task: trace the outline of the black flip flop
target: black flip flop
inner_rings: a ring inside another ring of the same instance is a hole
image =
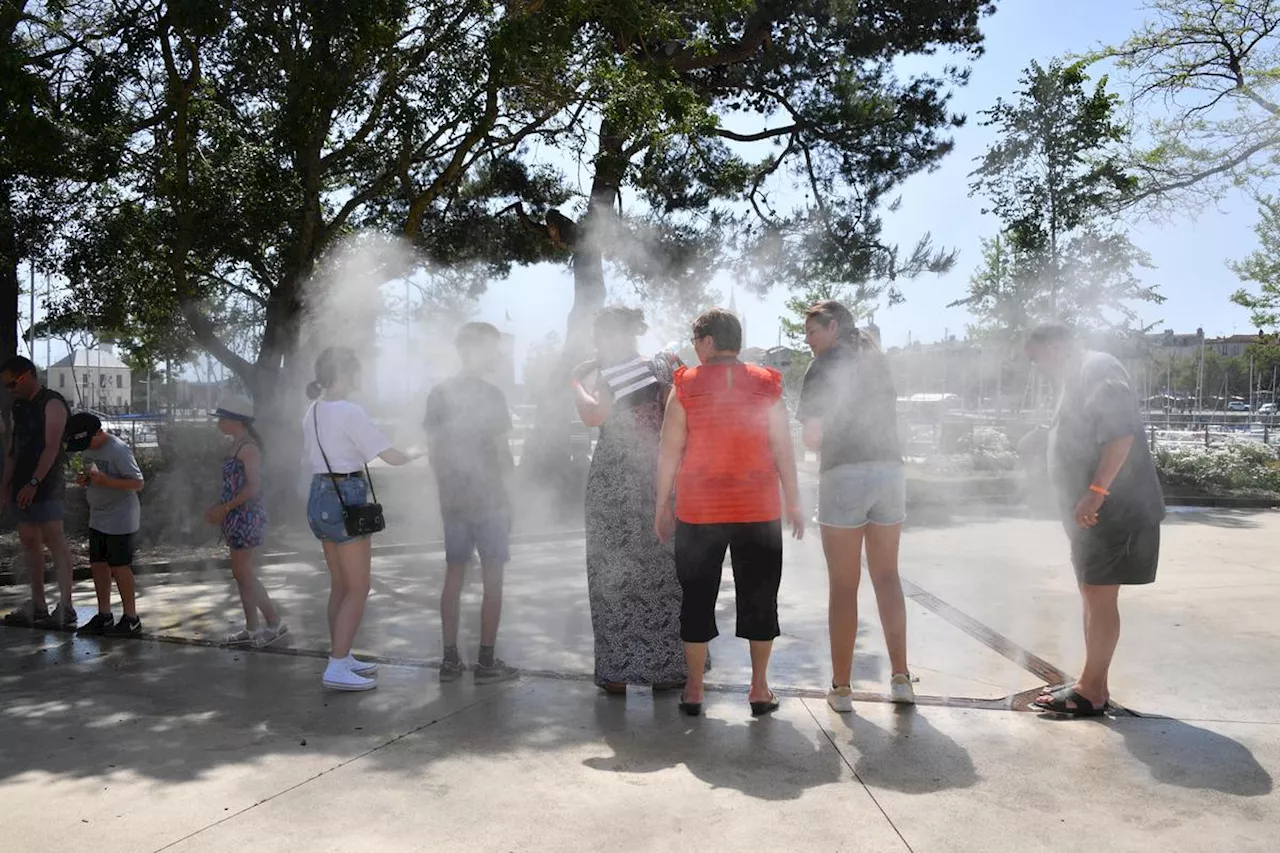
[[[694,717],[700,716],[702,709],[702,702],[696,703],[685,701],[683,691],[680,698],[679,707],[681,712],[687,716]]]
[[[779,708],[779,701],[776,694],[770,693],[770,699],[762,702],[750,702],[751,713],[753,717],[760,717],[771,713],[775,711]]]
[[[1049,713],[1073,717],[1094,717],[1103,716],[1107,707],[1105,702],[1101,707],[1096,706],[1087,698],[1082,695],[1072,686],[1066,685],[1048,694],[1043,694],[1030,704],[1032,708]],[[1047,696],[1048,701],[1041,701]]]

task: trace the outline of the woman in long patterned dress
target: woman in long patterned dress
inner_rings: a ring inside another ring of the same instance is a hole
[[[586,551],[588,586],[595,646],[595,682],[608,693],[623,694],[627,685],[649,685],[659,690],[682,686],[687,673],[679,631],[681,595],[672,548],[659,542],[652,528],[658,445],[664,406],[678,359],[663,353],[649,359],[638,354],[636,338],[647,330],[640,310],[617,307],[602,309],[595,320],[596,361],[584,363],[573,372],[577,408],[585,425],[601,429],[592,458],[586,493]],[[593,373],[597,376],[590,391],[581,384]]]

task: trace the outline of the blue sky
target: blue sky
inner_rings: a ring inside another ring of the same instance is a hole
[[[939,340],[946,333],[962,336],[968,319],[965,310],[944,307],[964,294],[971,273],[980,261],[980,239],[997,231],[993,217],[981,215],[982,201],[968,196],[969,173],[992,140],[992,130],[978,125],[976,113],[991,106],[998,97],[1010,98],[1027,63],[1123,40],[1144,18],[1139,0],[1070,0],[1002,0],[995,15],[985,20],[986,54],[973,67],[971,83],[955,93],[954,108],[970,117],[967,125],[955,133],[956,149],[937,171],[912,178],[903,188],[901,209],[886,218],[886,238],[910,246],[924,231],[932,232],[936,244],[960,249],[957,267],[944,277],[924,277],[905,284],[906,303],[876,315],[887,347],[911,340]],[[1157,267],[1142,274],[1145,281],[1157,285],[1167,300],[1163,305],[1142,307],[1141,320],[1189,332],[1202,325],[1210,335],[1249,331],[1248,314],[1227,300],[1240,283],[1224,262],[1246,256],[1255,246],[1255,208],[1247,198],[1233,196],[1196,218],[1158,225],[1137,224],[1130,233],[1134,242],[1149,253]],[[478,318],[493,322],[517,335],[517,353],[552,329],[562,334],[572,299],[572,284],[567,270],[552,266],[515,271],[508,281],[495,282],[482,300]],[[737,306],[746,315],[748,345],[775,345],[786,292],[775,291],[762,301],[738,293]],[[728,280],[717,282],[727,298]]]

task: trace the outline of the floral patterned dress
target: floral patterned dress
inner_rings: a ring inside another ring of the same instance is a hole
[[[231,550],[242,550],[260,547],[263,543],[268,519],[260,495],[230,511],[222,523],[222,534]],[[244,462],[238,455],[249,442],[243,442],[236,445],[231,455],[224,459],[222,467],[222,483],[220,500],[224,503],[230,502],[249,484]]]
[[[602,370],[598,384],[608,383],[614,398],[611,415],[603,426],[592,457],[586,493],[587,575],[595,654],[595,683],[600,684],[666,685],[684,682],[686,670],[679,628],[682,594],[675,567],[673,545],[660,543],[653,530],[658,448],[665,396],[669,390],[676,361],[662,353],[653,359],[639,358]]]

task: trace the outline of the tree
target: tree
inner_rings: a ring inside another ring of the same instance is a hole
[[[1125,163],[1138,182],[1137,189],[1122,200],[1128,205],[1142,204],[1160,212],[1197,211],[1235,186],[1259,187],[1280,173],[1280,0],[1151,0],[1144,5],[1145,24],[1120,45],[1101,48],[1090,56],[1091,61],[1112,60],[1132,78],[1134,107],[1149,115],[1140,146]]]
[[[130,0],[103,42],[127,72],[128,151],[121,180],[95,188],[77,215],[64,270],[74,287],[64,308],[93,318],[96,327],[127,333],[131,348],[161,352],[201,349],[225,364],[257,399],[279,404],[275,389],[300,355],[306,312],[316,304],[316,270],[344,241],[364,228],[399,232],[429,261],[450,264],[482,262],[498,273],[512,262],[543,258],[547,253],[494,207],[504,202],[557,203],[563,198],[552,179],[511,159],[522,144],[538,133],[553,133],[550,121],[583,82],[568,42],[530,46],[524,15],[499,15],[483,0],[413,2],[305,3],[298,0],[225,0],[203,3]],[[247,350],[233,340],[246,324],[255,331]],[[390,280],[411,274],[412,269],[386,269]],[[372,329],[343,330],[358,340]]]
[[[761,287],[807,283],[820,278],[851,284],[908,273],[910,268],[944,268],[951,254],[918,248],[904,256],[882,241],[878,211],[905,177],[933,167],[952,147],[944,132],[962,121],[948,110],[946,86],[965,82],[967,72],[954,66],[900,80],[894,63],[899,56],[948,50],[972,57],[981,53],[980,17],[994,8],[981,0],[931,0],[909,4],[879,0],[854,4],[807,0],[724,0],[713,3],[637,2],[621,16],[607,3],[582,22],[596,37],[591,50],[610,57],[615,66],[597,97],[598,133],[582,147],[593,168],[585,207],[569,213],[554,209],[525,223],[572,253],[576,293],[567,343],[575,359],[587,348],[587,320],[605,299],[604,263],[610,261],[658,286],[681,288],[705,279],[708,269],[729,264],[740,277]],[[800,189],[806,201],[790,210],[779,204],[779,193]],[[635,247],[635,223],[646,231],[641,254],[618,247]],[[635,209],[620,216],[621,202],[630,196]]]
[[[1014,335],[1033,322],[1056,318],[1086,326],[1126,325],[1136,317],[1131,302],[1163,302],[1154,288],[1143,285],[1133,273],[1135,267],[1151,266],[1146,254],[1132,244],[1109,213],[1136,190],[1136,181],[1122,166],[1119,147],[1125,138],[1125,126],[1115,118],[1119,100],[1107,92],[1105,76],[1089,91],[1082,64],[1065,65],[1057,60],[1047,68],[1033,61],[1022,77],[1016,103],[1000,100],[984,114],[984,125],[996,128],[1000,135],[973,173],[972,191],[985,195],[1003,227],[1004,244],[988,244],[984,264],[975,275],[967,297],[953,304],[967,306],[979,319],[979,327]]]
[[[1230,262],[1229,266],[1242,281],[1256,283],[1259,287],[1257,294],[1245,288],[1238,289],[1231,297],[1232,301],[1250,312],[1251,323],[1258,328],[1276,330],[1280,325],[1280,201],[1271,195],[1260,198],[1261,218],[1254,228],[1261,246],[1240,262]]]

